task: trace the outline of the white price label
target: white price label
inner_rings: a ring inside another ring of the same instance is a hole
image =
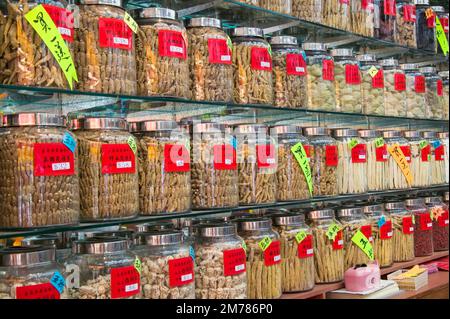
[[[226,61],[224,62],[231,61],[231,56],[229,55],[222,55],[221,57],[221,61]]]
[[[179,53],[183,53],[183,47],[174,46],[170,46],[170,52]]]
[[[232,164],[232,160],[230,159],[225,159],[225,164],[227,165],[231,165]]]
[[[190,274],[182,275],[181,277],[181,281],[184,282],[192,279],[193,277],[191,272]]]
[[[244,270],[245,266],[244,264],[239,264],[241,265],[236,265],[235,268],[236,273],[238,271]]]
[[[132,165],[131,161],[127,161],[125,162],[117,162],[116,167],[118,168],[116,169],[131,168],[132,166]]]
[[[270,66],[270,62],[261,61],[261,67],[265,68],[269,68]]]
[[[125,288],[125,292],[129,292],[137,290],[139,285],[137,284],[139,283],[134,283],[136,284],[126,285]]]
[[[343,245],[343,240],[338,240],[338,244],[339,246]]]
[[[306,253],[308,254],[306,255],[312,255],[313,253],[313,249],[311,248],[312,249],[307,249]]]
[[[358,157],[359,159],[364,160],[366,159],[366,155],[362,154],[361,153]]]
[[[65,162],[63,163],[53,163],[52,165],[52,169],[53,171],[68,170],[70,169],[70,164],[69,162]]]
[[[182,160],[177,160],[176,162],[176,166],[179,167],[185,166],[184,165],[184,161]]]
[[[409,162],[411,159],[411,157],[407,156],[405,156],[405,159]]]
[[[445,225],[449,224],[449,220],[445,220],[444,223]]]
[[[65,35],[70,37],[72,34],[71,30],[67,28],[62,27],[58,27],[58,29],[61,35]]]
[[[277,161],[273,158],[268,158],[267,161],[268,164],[275,164],[276,162]]]
[[[427,223],[427,227],[430,228],[432,228],[432,223]]]
[[[305,72],[305,71],[304,67],[296,67],[296,72]]]
[[[113,42],[114,44],[125,45],[129,45],[129,40],[127,38],[115,37],[113,38]]]
[[[393,236],[393,232],[391,231],[392,232],[388,232],[387,235],[389,238]]]
[[[276,262],[281,260],[281,255],[278,255],[274,256],[274,261]]]

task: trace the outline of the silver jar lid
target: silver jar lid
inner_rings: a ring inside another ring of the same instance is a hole
[[[300,126],[292,125],[277,125],[279,126],[274,126],[270,128],[270,132],[273,134],[296,134],[294,133],[300,134],[302,133],[302,129]]]
[[[128,122],[128,128],[130,133],[138,133],[139,131],[139,122]]]
[[[252,134],[263,133],[267,133],[268,129],[269,128],[265,125],[261,124],[241,124],[243,125],[238,125],[234,127],[234,133],[239,134]]]
[[[437,68],[433,67],[427,66],[429,67],[423,67],[419,69],[419,72],[426,74],[432,73],[436,73],[436,69]]]
[[[439,132],[436,134],[437,138],[443,139],[448,138],[449,138],[449,132]]]
[[[145,121],[141,122],[138,124],[138,128],[139,132],[144,132],[163,131],[170,131],[178,128],[177,122],[173,121],[155,121],[151,120],[153,121]]]
[[[146,8],[139,10],[139,17],[144,19],[149,18],[156,18],[167,19],[176,20],[176,11],[171,9],[165,8],[156,7],[152,7],[150,8]]]
[[[298,42],[296,37],[292,36],[275,36],[270,39],[270,44],[273,45],[298,45]]]
[[[447,202],[449,202],[449,192],[445,192],[444,195],[444,200]]]
[[[48,234],[50,235],[41,235],[30,237],[24,238],[22,241],[22,245],[27,246],[39,246],[57,249],[58,248],[59,240],[58,236]]]
[[[273,225],[278,226],[299,226],[303,224],[305,219],[304,215],[302,214],[277,214],[272,216]]]
[[[302,48],[303,50],[312,51],[326,51],[327,49],[327,47],[325,43],[319,43],[307,42],[302,44]]]
[[[191,19],[190,19],[187,24],[188,27],[208,27],[221,28],[221,21],[220,19],[204,17],[196,17]]]
[[[436,132],[432,131],[424,131],[422,132],[421,133],[422,137],[425,138],[431,139],[436,138],[437,135]]]
[[[169,230],[173,230],[175,227],[173,222],[171,221],[162,221],[158,222],[148,223],[148,231],[158,231]]]
[[[445,8],[442,6],[431,6],[431,9],[436,13],[445,13]]]
[[[405,203],[401,201],[397,201],[395,202],[389,202],[385,203],[385,209],[388,210],[394,210],[405,209]]]
[[[126,120],[122,118],[109,117],[91,118],[87,118],[75,119],[71,121],[71,130],[99,130],[103,129],[110,130],[120,130],[124,131],[128,130],[128,126]]]
[[[224,237],[237,234],[236,233],[236,225],[233,223],[219,223],[215,224],[211,223],[212,224],[201,224],[197,226],[197,234],[201,237],[206,237],[210,238],[219,237]]]
[[[418,68],[417,64],[411,63],[405,63],[407,64],[401,64],[400,67],[402,70],[417,70]]]
[[[356,129],[344,128],[340,129],[335,129],[332,131],[334,137],[357,137],[358,135],[358,133]]]
[[[429,5],[429,0],[414,0],[414,4],[417,5]]]
[[[382,131],[382,134],[383,138],[397,138],[402,136],[402,132],[401,131],[389,130],[385,130],[387,131]]]
[[[244,36],[257,37],[264,38],[264,34],[262,29],[258,28],[250,27],[238,27],[232,30],[232,35],[236,37]]]
[[[383,204],[369,204],[371,205],[366,205],[362,207],[364,214],[369,215],[379,212],[384,212],[384,208]]]
[[[365,138],[375,138],[380,136],[380,132],[376,130],[364,129],[360,130],[358,130],[358,133],[360,137]]]
[[[398,60],[391,58],[387,59],[383,59],[378,61],[381,66],[384,67],[398,66]]]
[[[241,231],[266,230],[271,229],[272,223],[272,222],[270,218],[262,217],[264,218],[244,218],[235,220],[238,226],[238,230]]]
[[[446,71],[442,71],[437,74],[443,78],[449,78],[449,72],[448,70]]]
[[[55,261],[55,249],[50,248],[41,246],[17,246],[5,248],[0,250],[0,266],[6,267],[15,266],[28,266]]]
[[[350,207],[348,208],[341,208],[337,210],[337,215],[339,218],[342,217],[351,217],[359,215],[362,215],[363,211],[361,207]]]
[[[147,246],[151,246],[172,245],[181,244],[183,239],[183,234],[181,231],[171,230],[163,230],[161,231],[152,231],[136,234],[136,238],[142,239],[138,243],[149,245]]]
[[[133,231],[135,233],[140,233],[149,231],[149,226],[153,223],[143,223],[141,224],[134,224],[126,225],[125,227],[129,230]]]
[[[127,240],[122,238],[115,238],[111,237],[105,238],[98,238],[94,237],[89,239],[75,241],[73,242],[72,251],[75,254],[91,254],[100,255],[108,253],[113,253],[128,250],[129,244]]]
[[[109,5],[118,7],[122,7],[123,1],[121,0],[80,0],[80,4],[89,5]]]
[[[134,234],[133,230],[127,229],[118,229],[120,230],[110,231],[103,231],[88,233],[86,235],[87,238],[119,238],[123,239],[132,240]]]
[[[4,127],[30,126],[48,126],[65,127],[65,122],[64,117],[55,114],[47,113],[17,113],[13,114],[8,114],[3,116],[3,123]]]
[[[353,49],[349,48],[339,48],[337,49],[332,49],[330,52],[330,54],[334,57],[352,57],[353,55]]]
[[[425,203],[424,198],[410,198],[405,200],[405,205],[408,206],[423,206]]]
[[[374,54],[361,54],[356,56],[356,59],[361,62],[375,62],[376,60],[376,58]]]
[[[426,204],[440,204],[442,201],[442,197],[438,196],[434,196],[430,197],[426,197],[423,199]]]
[[[421,134],[420,133],[419,131],[415,130],[407,130],[402,132],[404,137],[409,138],[419,138]]]
[[[318,210],[310,211],[308,214],[308,218],[313,220],[320,219],[330,219],[334,218],[334,210],[330,209],[321,209],[323,210]]]
[[[327,128],[323,127],[305,127],[307,128],[303,128],[303,134],[306,136],[324,136],[328,135],[328,133]]]
[[[208,133],[215,132],[219,133],[223,132],[225,129],[225,125],[219,123],[213,122],[208,122],[204,123],[199,123],[193,124],[193,133]]]

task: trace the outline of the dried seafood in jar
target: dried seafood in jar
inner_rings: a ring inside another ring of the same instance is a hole
[[[416,118],[426,118],[426,112],[425,93],[426,89],[425,78],[423,74],[419,72],[416,64],[402,64],[400,69],[404,70],[406,79],[406,101],[407,117]]]
[[[363,55],[358,55],[357,59],[359,62],[361,72],[362,82],[361,86],[362,92],[362,98],[363,114],[385,115],[384,102],[385,85],[384,83],[384,72],[380,65],[376,61],[375,55],[369,54],[365,54]]]
[[[393,42],[395,37],[396,29],[396,0],[375,0],[374,3],[377,8],[375,16],[375,36],[380,39]]]
[[[295,16],[300,18],[304,20],[311,21],[317,23],[322,23],[322,10],[323,0],[293,0],[292,7],[292,14]]]
[[[404,117],[407,115],[406,92],[406,78],[405,74],[398,66],[398,61],[394,59],[386,59],[378,61],[383,68],[384,78],[384,111],[386,116],[395,116]]]
[[[396,28],[395,37],[395,42],[401,45],[406,46],[413,48],[416,48],[417,43],[416,40],[416,9],[415,5],[410,3],[412,1],[406,0],[397,1]]]
[[[416,47],[419,49],[435,52],[436,48],[436,43],[435,30],[436,24],[435,22],[436,14],[429,5],[429,0],[415,0],[414,2],[416,6]]]

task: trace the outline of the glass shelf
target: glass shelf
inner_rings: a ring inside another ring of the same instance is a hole
[[[142,216],[130,219],[93,223],[82,223],[77,225],[63,226],[56,226],[36,229],[0,232],[0,239],[20,237],[25,237],[63,232],[78,231],[121,225],[146,223],[149,222],[159,222],[165,220],[171,220],[181,218],[190,218],[204,216],[211,216],[241,211],[288,207],[297,206],[303,206],[307,208],[317,207],[318,204],[327,203],[335,203],[348,202],[356,200],[376,200],[385,197],[389,197],[403,195],[409,195],[413,196],[426,192],[437,192],[449,190],[449,184],[434,186],[424,188],[414,188],[402,190],[395,190],[346,195],[325,197],[318,197],[307,200],[294,201],[288,202],[282,202],[271,204],[244,206],[233,208],[229,208],[193,211],[184,213],[177,213],[163,214],[148,216]]]

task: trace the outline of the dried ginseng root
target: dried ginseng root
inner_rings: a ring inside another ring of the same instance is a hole
[[[404,202],[392,202],[384,204],[386,211],[390,214],[393,226],[393,258],[394,262],[403,262],[412,260],[415,257],[414,252],[414,227],[412,213],[406,209]]]
[[[350,9],[351,9],[349,1],[333,0],[323,0],[323,8],[322,12],[323,18],[323,23],[332,27],[344,30],[351,31],[351,18]]]
[[[368,191],[381,191],[388,188],[387,164],[389,155],[386,144],[380,136],[381,135],[378,131],[374,130],[359,130],[358,132],[359,136],[365,140],[367,147],[367,170],[368,176],[367,180],[368,184]]]
[[[292,12],[292,0],[259,0],[259,5],[264,8],[273,11],[281,13],[290,15]]]
[[[361,34],[365,36],[372,37],[374,36],[375,15],[374,6],[374,0],[351,0],[351,31],[355,33]]]
[[[293,0],[292,7],[292,14],[295,16],[300,18],[304,20],[311,21],[317,23],[322,23],[322,0]]]
[[[410,146],[411,154],[411,161],[409,165],[410,170],[412,175],[412,187],[423,187],[431,185],[431,164],[433,160],[432,158],[430,141],[421,137],[420,131],[414,130],[410,130],[408,131],[403,131],[403,135],[408,141]],[[427,134],[429,132],[423,132],[423,134]],[[434,131],[430,133],[434,135]]]

